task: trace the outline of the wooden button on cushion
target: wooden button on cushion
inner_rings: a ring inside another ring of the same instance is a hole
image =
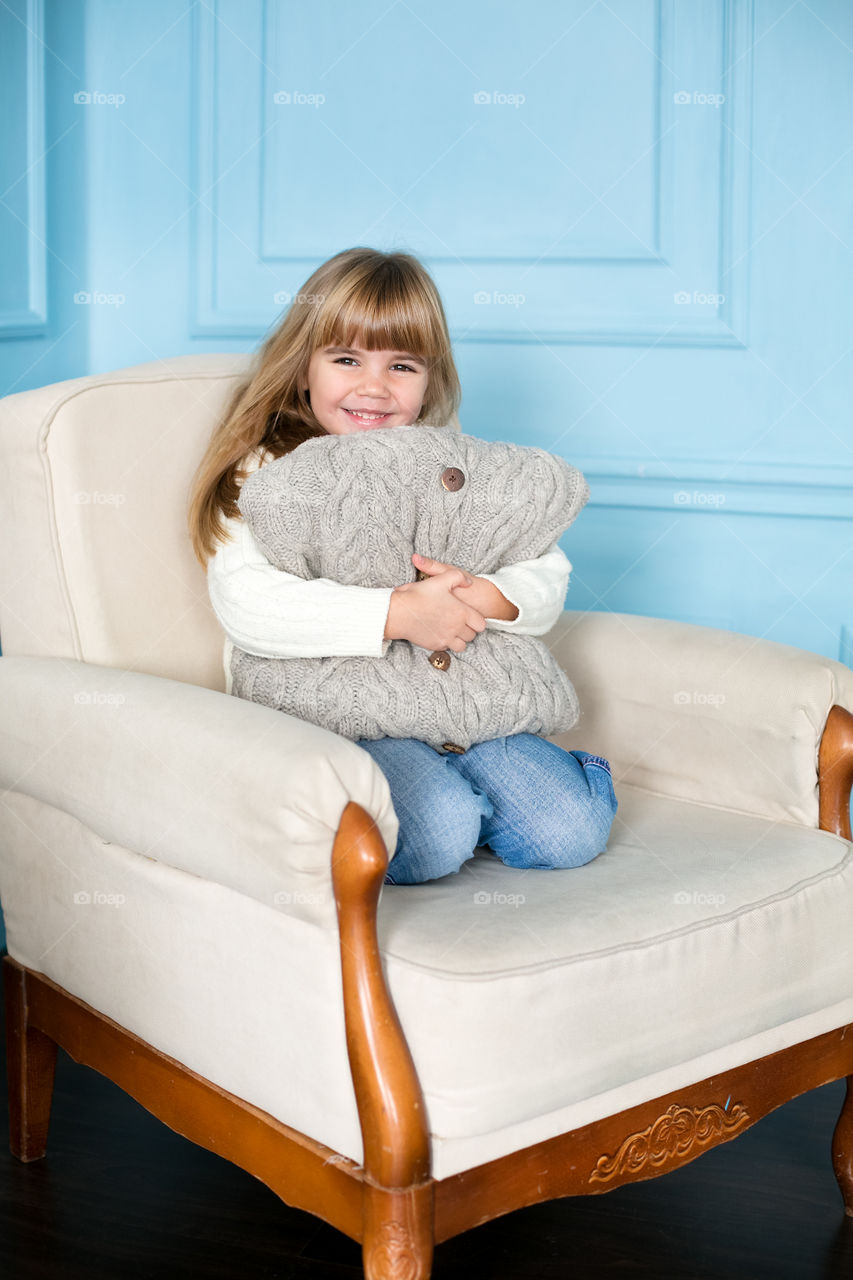
[[[448,669],[450,665],[450,655],[447,651],[441,650],[432,652],[429,656],[429,661],[436,669],[444,671]]]
[[[448,467],[442,472],[441,479],[441,483],[446,490],[454,492],[462,488],[465,482],[465,478],[464,474],[459,468],[453,467]]]
[[[463,754],[466,749],[452,743],[447,742],[442,744],[442,750],[459,754]]]

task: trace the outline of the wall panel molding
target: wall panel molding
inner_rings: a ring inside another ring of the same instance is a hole
[[[654,459],[582,457],[572,455],[572,462],[585,474],[591,489],[590,505],[667,510],[683,514],[730,514],[853,521],[853,466],[815,466],[799,462],[781,463],[738,463],[736,468],[718,459],[658,458]]]
[[[8,75],[2,89],[5,142],[0,162],[0,264],[10,292],[0,307],[0,338],[13,339],[44,336],[47,324],[47,278],[45,142],[44,0],[11,0],[0,8],[0,43],[13,52],[7,58]]]
[[[649,165],[643,205],[653,210],[651,234],[642,242],[626,223],[622,244],[614,249],[570,234],[550,252],[526,256],[513,247],[493,257],[463,246],[477,238],[464,219],[445,249],[418,253],[435,275],[451,317],[453,343],[639,345],[742,348],[747,345],[750,221],[752,84],[753,0],[716,0],[687,16],[676,0],[646,0],[642,10],[655,28],[646,68],[653,101],[647,146],[626,170]],[[233,28],[233,0],[212,0],[194,9],[194,150],[197,157],[197,190],[205,199],[194,210],[191,316],[193,337],[257,339],[273,324],[286,302],[274,300],[294,290],[329,253],[352,241],[344,212],[337,244],[333,212],[326,234],[297,219],[302,168],[292,153],[299,148],[328,157],[345,156],[340,122],[329,128],[320,108],[275,106],[274,93],[294,90],[284,69],[303,46],[310,50],[310,13],[255,0],[240,4],[239,42]],[[518,148],[519,164],[532,147],[559,174],[560,156],[550,159],[519,113],[520,123],[507,120],[506,144]],[[466,209],[466,140],[458,144],[456,197]],[[395,243],[429,238],[403,210]],[[567,69],[560,61],[543,63],[539,76],[543,95]],[[303,75],[307,91],[331,83],[309,64]],[[483,305],[484,301],[522,293],[525,301],[517,306]],[[591,22],[624,24],[605,7]],[[699,99],[710,94],[724,95],[723,105],[704,105]],[[376,205],[394,205],[393,195],[382,189]],[[394,20],[416,22],[403,5]],[[615,122],[630,103],[613,104]],[[507,172],[513,172],[516,153],[507,151]],[[690,105],[675,101],[687,92]]]

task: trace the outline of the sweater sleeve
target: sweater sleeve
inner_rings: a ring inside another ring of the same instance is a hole
[[[229,643],[255,655],[269,657],[384,656],[391,641],[383,638],[392,588],[370,588],[341,584],[329,579],[306,580],[275,568],[266,558],[243,519],[224,520],[229,539],[218,546],[208,565],[208,585],[211,603]],[[557,544],[546,555],[481,575],[494,583],[520,612],[514,621],[487,618],[487,628],[526,634],[543,634],[554,625],[563,607],[571,565]]]
[[[269,657],[384,656],[391,641],[383,639],[392,589],[345,585],[326,578],[307,580],[277,569],[268,562],[243,518],[225,519],[228,541],[219,544],[208,565],[208,588],[212,607],[230,642],[253,655]]]
[[[539,557],[503,567],[491,574],[479,575],[497,586],[502,593],[519,611],[517,618],[511,621],[491,618],[487,619],[487,628],[521,634],[540,635],[550,630],[557,621],[563,609],[572,565],[556,542],[551,549]]]

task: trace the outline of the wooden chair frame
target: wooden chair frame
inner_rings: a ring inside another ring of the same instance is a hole
[[[4,962],[11,1153],[24,1162],[45,1156],[57,1049],[106,1076],[172,1129],[262,1179],[285,1203],[313,1213],[361,1243],[367,1280],[425,1280],[430,1274],[434,1244],[519,1207],[562,1196],[601,1193],[672,1170],[740,1134],[772,1110],[804,1092],[847,1076],[847,1093],[833,1137],[832,1158],[846,1213],[853,1216],[853,1033],[853,1023],[446,1179],[431,1178],[428,1126],[420,1083],[384,977],[376,929],[377,903],[389,857],[383,841],[365,809],[352,801],[344,810],[333,848],[333,876],[339,925],[347,1044],[364,1145],[363,1166],[348,1160],[199,1076],[50,981],[6,956]],[[851,840],[849,804],[853,774],[853,714],[836,704],[831,710],[820,742],[819,771],[819,827]]]

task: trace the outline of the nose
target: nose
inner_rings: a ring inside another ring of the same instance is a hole
[[[381,371],[364,364],[361,371],[361,375],[358,381],[358,393],[366,398],[384,401],[388,398],[388,387],[387,382]]]

